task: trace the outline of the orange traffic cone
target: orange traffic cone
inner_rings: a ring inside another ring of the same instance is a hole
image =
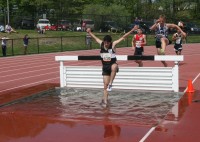
[[[194,91],[193,85],[191,80],[188,80],[188,84],[187,91],[185,92],[191,93],[195,92]]]

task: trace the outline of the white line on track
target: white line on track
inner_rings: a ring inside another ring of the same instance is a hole
[[[51,70],[59,67],[50,67],[52,68],[47,68],[36,70],[26,71],[18,73],[11,74],[2,76],[1,75],[0,79],[9,77],[17,75],[21,75],[22,74],[23,75],[31,73],[39,72],[40,71]],[[13,71],[12,69],[11,71]],[[20,69],[19,68],[19,70],[20,70]]]
[[[8,68],[10,68],[10,65],[9,67],[1,68],[2,69],[5,71],[0,71],[0,73],[2,73],[12,71],[22,70],[22,66],[23,67],[26,69],[33,69],[31,68],[35,69],[33,68],[38,67],[52,66],[56,66],[56,64],[59,69],[59,62],[55,62],[57,61],[53,62],[48,62],[42,63],[40,62],[32,64],[28,64],[28,67],[27,64],[23,65],[17,65],[19,66],[16,65],[15,67],[16,69],[5,70]],[[85,65],[85,62],[76,62],[76,65]],[[70,65],[72,63],[71,61]],[[38,64],[43,64],[41,65]],[[16,62],[15,64],[17,64]]]
[[[1,73],[7,72],[6,73],[10,71],[16,71],[21,70],[24,69],[19,67],[23,67],[26,69],[34,69],[36,67],[40,67],[51,66],[49,65],[53,66],[57,64],[55,63],[50,63],[52,64],[48,63],[50,64],[38,65],[38,63],[34,66],[33,66],[30,64],[28,64],[29,67],[26,66],[28,65],[20,66],[15,66],[16,69],[13,69],[1,71],[0,72]],[[6,67],[9,68],[11,67]],[[58,65],[57,67],[59,67]],[[24,66],[25,66],[26,67],[24,67]]]
[[[40,77],[41,76],[53,74],[58,73],[58,70],[57,72],[53,72],[42,74],[31,76],[20,78],[9,80],[1,82],[0,83],[1,84],[2,84],[15,81],[21,80],[28,79],[36,77]]]
[[[53,78],[45,80],[40,81],[27,84],[18,86],[11,88],[3,90],[0,90],[0,92],[3,92],[11,90],[18,89],[20,88],[29,86],[38,84],[47,82],[47,81],[59,79],[59,77],[55,77],[57,78]]]
[[[28,61],[24,59],[22,60],[24,61],[19,60],[21,61],[16,60],[11,63],[4,62],[6,63],[2,62],[1,61],[1,65],[3,66],[7,66],[10,65],[8,66],[16,65],[16,63],[20,65],[22,65],[34,63],[43,62],[45,63],[48,62],[46,63],[51,62],[56,62],[51,59],[45,59],[47,58],[43,59],[37,60],[32,59]]]
[[[145,135],[139,142],[144,142],[148,137],[155,129],[155,127],[152,127]]]

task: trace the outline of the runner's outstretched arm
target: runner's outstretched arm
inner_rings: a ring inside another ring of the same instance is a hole
[[[117,40],[113,42],[113,46],[114,48],[116,44],[117,44],[123,40],[134,31],[139,28],[138,27],[136,24],[132,29],[120,38]]]
[[[186,33],[182,31],[182,30],[178,25],[174,24],[168,24],[166,25],[170,28],[174,28],[181,31],[182,34],[184,38],[186,37]]]
[[[100,44],[102,43],[102,40],[97,37],[92,33],[90,28],[89,28],[85,31],[88,32],[90,34],[93,39],[95,39],[96,42]]]

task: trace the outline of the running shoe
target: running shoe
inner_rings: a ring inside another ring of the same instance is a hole
[[[108,85],[107,91],[112,91],[112,85]]]
[[[109,105],[103,101],[105,100],[102,100],[100,104],[100,105],[105,108]]]

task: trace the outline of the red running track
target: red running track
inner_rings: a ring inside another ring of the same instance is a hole
[[[76,51],[55,53],[34,55],[20,56],[12,57],[0,58],[0,95],[4,95],[18,90],[25,90],[32,87],[43,84],[59,84],[59,62],[55,62],[55,56],[68,55],[98,55],[100,50],[86,50],[84,51]],[[154,129],[146,126],[120,126],[126,134],[122,135],[118,141],[138,141],[143,138],[147,141],[165,141],[161,137],[165,137],[166,141],[178,141],[183,142],[187,140],[195,140],[193,139],[181,138],[179,137],[184,137],[184,132],[181,126],[184,127],[183,123],[178,123],[177,120],[174,123],[174,118],[170,119],[170,113],[163,122]],[[200,82],[199,76],[200,72],[199,55],[200,55],[199,44],[187,44],[182,47],[184,48],[182,52],[184,56],[184,61],[180,65],[180,91],[185,91],[189,79],[193,80],[193,84],[196,91],[193,97],[198,99],[198,94]],[[84,136],[88,137],[87,141],[93,141],[97,137],[100,142],[103,139],[98,138],[98,134],[93,135],[95,136],[90,136],[90,130],[93,129],[99,131],[98,125],[82,125],[80,122],[78,128],[76,131],[78,134],[82,134],[82,128],[85,128],[85,135],[79,137],[83,138]],[[64,64],[71,65],[101,65],[100,61],[80,61],[76,62],[67,62]],[[133,53],[130,48],[117,48],[117,55],[132,55]],[[154,55],[156,52],[156,48],[153,46],[146,46],[145,49],[145,55]],[[188,96],[186,99],[182,98],[180,106],[184,106],[184,113],[186,109],[186,106],[195,106],[197,104],[193,104],[191,100],[188,104]],[[137,66],[136,62],[130,61],[120,61],[118,66]],[[143,66],[162,66],[161,62],[149,61],[145,61]],[[172,45],[167,47],[166,54],[170,55],[175,54],[174,50]],[[36,120],[39,122],[34,122],[42,125],[48,123],[43,118]],[[6,122],[5,118],[1,116],[1,125],[9,126]],[[24,121],[16,120],[20,123],[26,122],[20,114],[14,114]],[[68,138],[72,140],[80,141],[83,139],[78,139],[74,138],[75,133],[70,135],[72,136]],[[200,127],[187,129],[191,131],[197,131]],[[183,117],[184,123],[189,122],[188,117]],[[51,134],[52,129],[45,129],[45,132]],[[7,115],[7,120],[12,119],[11,114]],[[44,134],[42,141],[48,141],[48,137],[44,139],[45,135]],[[68,125],[74,125],[70,122],[62,122]],[[193,118],[199,118],[200,120],[200,115],[191,117]],[[180,134],[174,133],[174,129],[178,132],[183,132]],[[169,62],[168,65],[173,66],[173,62]],[[195,139],[200,137],[198,135],[194,135]],[[194,115],[198,113],[192,113],[192,110],[188,111]],[[26,127],[29,127],[29,123],[27,121]],[[187,105],[181,105],[185,102],[187,102]],[[195,126],[196,122],[195,120],[192,124]],[[4,138],[2,142],[7,142]],[[60,142],[64,140],[60,137]],[[166,123],[170,120],[171,123]],[[197,111],[198,109],[192,109]],[[55,124],[56,122],[50,122]],[[151,133],[150,130],[154,130]],[[187,116],[187,113],[184,115]]]

